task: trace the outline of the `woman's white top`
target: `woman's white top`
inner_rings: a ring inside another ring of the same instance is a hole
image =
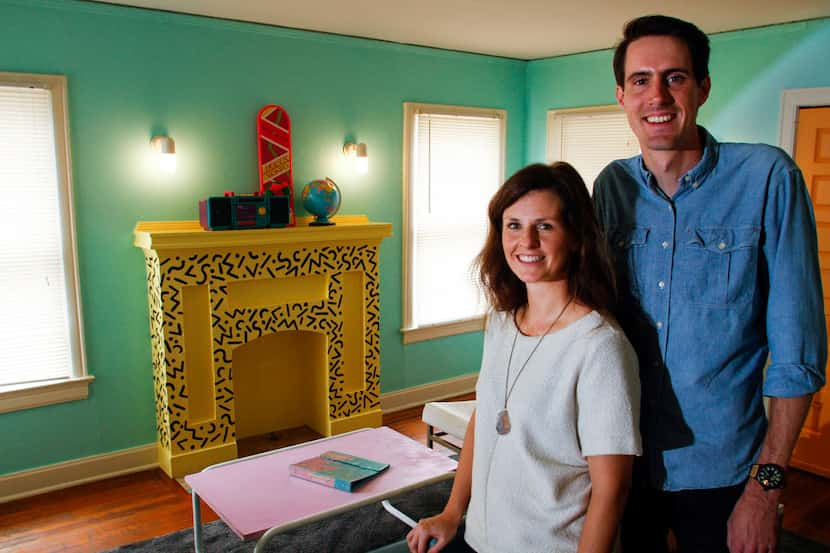
[[[521,373],[517,374],[540,337],[518,334],[507,389],[518,378],[507,405],[512,429],[507,435],[496,433],[497,416],[504,404],[506,371],[512,343],[517,330],[511,313],[495,312],[490,315],[486,329],[482,365],[476,389],[477,398],[472,493],[467,515],[465,540],[479,553],[568,553],[576,551],[589,501],[591,485],[586,456],[609,454],[641,455],[639,428],[640,389],[637,357],[621,329],[593,311],[561,330],[547,335]]]

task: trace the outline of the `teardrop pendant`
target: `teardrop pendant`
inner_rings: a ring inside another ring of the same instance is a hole
[[[497,415],[497,419],[496,430],[499,435],[505,435],[509,433],[511,429],[511,424],[508,411],[506,408],[500,411]]]

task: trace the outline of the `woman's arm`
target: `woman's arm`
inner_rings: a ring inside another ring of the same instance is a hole
[[[633,462],[633,455],[598,455],[587,457],[591,482],[591,495],[577,553],[611,553],[613,550],[628,491],[630,486]]]
[[[411,553],[436,553],[453,539],[467,509],[471,493],[475,421],[475,410],[471,417],[467,427],[450,497],[443,511],[438,515],[420,520],[418,524],[407,536],[407,542]],[[437,542],[434,546],[428,549],[428,545],[431,538],[435,538]]]

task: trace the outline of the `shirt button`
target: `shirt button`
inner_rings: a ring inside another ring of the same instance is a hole
[[[724,250],[726,247],[726,243],[722,241],[718,244],[718,248],[721,250]]]
[[[701,184],[697,181],[696,181],[692,184],[693,188],[697,189],[700,185]]]
[[[661,281],[658,282],[658,286],[660,289],[664,289],[665,287],[665,282],[661,280]]]
[[[659,329],[661,329],[663,325],[664,324],[660,321],[659,320],[656,324],[656,327]]]
[[[687,182],[691,180],[691,176],[687,175],[684,177]]]
[[[666,249],[667,247],[668,249],[669,243],[667,241],[663,241],[661,244],[662,248]]]

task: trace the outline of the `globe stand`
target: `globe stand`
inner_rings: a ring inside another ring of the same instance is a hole
[[[318,216],[317,218],[309,223],[309,226],[332,226],[336,224],[327,218]]]

